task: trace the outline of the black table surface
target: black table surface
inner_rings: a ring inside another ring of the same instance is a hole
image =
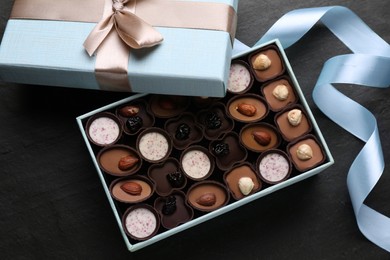
[[[331,57],[351,52],[323,25],[319,24],[301,40],[286,51],[296,76],[335,159],[335,164],[320,174],[269,195],[207,222],[194,227],[133,253],[127,250],[99,179],[75,120],[80,115],[128,96],[129,94],[55,87],[11,84],[0,81],[0,259],[175,259],[389,259],[389,254],[369,241],[362,235],[357,226],[346,184],[348,169],[364,144],[327,118],[313,103],[311,93],[325,61]],[[346,6],[353,11],[386,41],[390,43],[390,1],[381,0],[361,1],[267,1],[246,0],[239,2],[237,38],[248,45],[253,45],[277,19],[287,12],[298,8],[337,5]],[[359,86],[337,85],[338,89],[370,110],[377,117],[385,161],[390,162],[390,89],[376,89]],[[383,175],[365,202],[369,206],[390,217],[390,169],[386,167]],[[13,0],[2,0],[0,10],[0,36],[2,36],[12,7]]]

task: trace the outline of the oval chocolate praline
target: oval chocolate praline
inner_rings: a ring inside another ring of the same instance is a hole
[[[125,176],[135,174],[140,168],[142,164],[142,160],[136,150],[128,146],[120,144],[116,144],[114,145],[108,146],[99,151],[97,157],[97,161],[101,169],[105,172],[111,175],[116,176]],[[123,169],[121,169],[120,165],[120,161],[129,156],[137,161],[135,164],[130,167]]]
[[[138,203],[146,200],[152,196],[154,192],[155,188],[152,182],[148,178],[141,176],[136,176],[132,177],[125,177],[117,179],[110,184],[110,191],[113,198],[118,201],[125,203]],[[140,188],[139,193],[130,193],[123,188],[123,184],[124,185],[128,183],[138,184]]]
[[[241,129],[240,134],[240,140],[243,145],[248,149],[255,152],[262,152],[272,148],[276,148],[281,144],[281,139],[276,128],[274,126],[267,123],[253,123],[245,126]],[[255,132],[266,133],[270,138],[270,142],[261,144],[255,137],[253,133],[257,133]]]
[[[246,123],[255,122],[259,121],[264,118],[268,115],[268,106],[265,100],[261,96],[254,94],[245,94],[241,95],[235,96],[228,101],[227,106],[227,114],[232,118],[237,121]],[[247,104],[253,106],[256,110],[254,114],[249,116],[242,113],[238,109],[241,104]]]
[[[209,212],[217,209],[227,204],[229,200],[230,196],[225,186],[218,182],[212,181],[203,181],[193,184],[189,189],[187,193],[187,199],[189,204],[195,209],[202,211]],[[205,204],[199,203],[200,199],[204,196],[209,194],[213,194],[215,201]]]

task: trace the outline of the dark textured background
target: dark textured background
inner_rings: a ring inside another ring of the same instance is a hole
[[[128,252],[122,239],[98,177],[75,121],[77,116],[127,96],[127,94],[38,86],[7,84],[0,81],[0,259],[169,259],[343,259],[389,259],[389,254],[367,240],[359,231],[355,220],[346,184],[346,178],[349,167],[364,144],[352,136],[325,117],[312,102],[311,92],[324,62],[330,57],[349,52],[325,27],[319,25],[294,46],[288,49],[287,53],[298,80],[320,126],[336,161],[332,167],[316,176],[253,202],[241,208],[185,231],[134,253]],[[390,43],[390,1],[275,1],[242,0],[239,5],[239,16],[237,38],[249,45],[254,44],[278,18],[288,11],[298,8],[332,5],[343,5],[354,11],[376,32]],[[371,89],[363,87],[344,85],[337,88],[375,113],[378,122],[385,160],[390,162],[390,112],[390,89]],[[381,179],[365,203],[390,217],[390,171],[387,166]],[[2,36],[12,5],[13,0],[1,0],[0,36]]]

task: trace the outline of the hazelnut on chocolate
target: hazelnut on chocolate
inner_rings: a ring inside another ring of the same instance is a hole
[[[246,196],[247,195],[252,191],[254,187],[254,183],[252,179],[249,177],[241,177],[238,182],[238,185],[240,190],[242,194]]]
[[[305,161],[311,159],[313,156],[313,152],[311,147],[307,144],[301,144],[297,149],[296,154],[297,152],[297,157],[301,160]]]
[[[283,84],[280,84],[276,86],[272,92],[273,96],[277,99],[281,101],[287,100],[289,93],[287,86]]]
[[[287,117],[289,122],[292,126],[296,126],[300,124],[302,117],[302,111],[299,109],[292,109],[292,110],[288,112]]]
[[[258,54],[253,62],[253,67],[255,70],[259,70],[262,71],[268,69],[271,65],[271,61],[267,55],[263,54]]]

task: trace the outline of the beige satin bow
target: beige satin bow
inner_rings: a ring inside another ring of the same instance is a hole
[[[106,16],[97,24],[84,42],[84,46],[89,55],[92,56],[107,36],[112,31],[113,27],[123,42],[134,49],[138,49],[146,47],[151,47],[158,44],[163,41],[162,35],[150,25],[134,14],[126,10],[125,11],[125,6],[130,0],[113,0],[112,7],[112,12]]]

